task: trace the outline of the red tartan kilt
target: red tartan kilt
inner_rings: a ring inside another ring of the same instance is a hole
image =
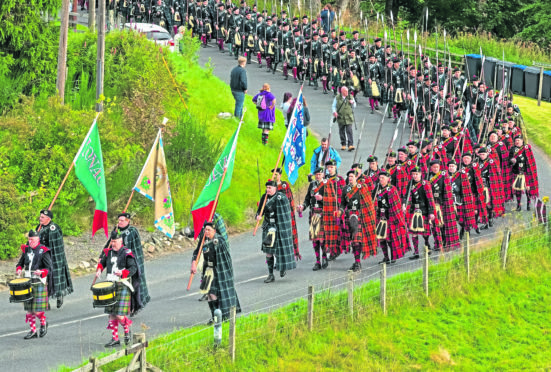
[[[428,216],[423,216],[423,220],[424,232],[420,233],[411,231],[410,228],[411,219],[413,215],[413,214],[409,212],[409,209],[406,214],[406,219],[408,227],[409,232],[413,234],[418,234],[424,236],[430,236],[431,234],[431,229],[430,220]]]
[[[295,213],[291,206],[291,216],[292,228],[293,238],[294,252],[298,252],[298,232],[296,222]]]
[[[465,228],[469,230],[471,229],[475,229],[477,226],[475,209],[474,207],[470,208],[466,208],[465,202],[462,206],[457,206],[458,212],[459,217],[460,215],[460,223],[462,223]]]
[[[325,241],[325,245],[327,250],[332,250],[336,249],[339,238],[339,227],[337,223],[337,218],[333,215],[333,211],[324,211],[322,218],[322,226],[319,237]]]
[[[343,238],[347,240],[351,244],[358,244],[362,246],[367,245],[369,242],[366,235],[363,231],[363,227],[360,220],[359,222],[357,233],[352,236],[349,227],[350,215],[354,214],[359,216],[359,211],[350,211],[346,213],[344,221],[345,221],[345,225],[342,230],[343,232]]]
[[[407,231],[403,225],[399,224],[394,224],[388,219],[387,232],[387,237],[386,241],[391,250],[392,259],[398,259],[403,257],[407,249]],[[380,220],[380,218],[377,218],[377,224]]]

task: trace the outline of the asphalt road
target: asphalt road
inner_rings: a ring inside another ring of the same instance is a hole
[[[50,325],[48,335],[43,339],[23,340],[23,336],[29,331],[21,304],[9,304],[7,291],[0,294],[0,371],[30,370],[50,370],[61,364],[76,365],[93,354],[104,350],[103,346],[110,338],[110,333],[105,329],[107,322],[103,309],[93,309],[90,288],[92,276],[74,279],[75,293],[67,297],[63,309],[54,309],[47,314]],[[342,256],[331,264],[327,270],[312,272],[314,261],[311,245],[307,239],[306,213],[304,218],[297,220],[303,259],[296,270],[292,271],[283,279],[276,277],[275,283],[267,284],[262,283],[267,271],[263,256],[260,251],[260,236],[253,237],[251,232],[230,238],[237,290],[244,313],[257,311],[288,302],[307,293],[307,284],[314,284],[317,288],[337,285],[343,282],[347,269],[352,263],[353,259],[350,255]],[[210,317],[207,304],[197,302],[198,279],[194,282],[193,291],[187,292],[185,288],[188,280],[191,251],[180,255],[167,256],[147,262],[146,269],[152,300],[144,310],[135,319],[133,331],[139,333],[144,326],[149,338],[180,328],[203,323]],[[324,136],[328,134],[332,97],[306,86],[304,92],[311,112],[311,129]],[[286,91],[298,94],[299,85],[290,80],[286,81],[279,75],[269,74],[255,64],[247,66],[250,94],[259,90],[264,82],[269,82],[279,102]],[[366,122],[359,154],[364,161],[373,150],[376,135],[382,116],[368,113],[365,99],[361,96],[355,117],[360,124],[365,117]],[[214,48],[201,49],[200,63],[206,63],[211,57],[215,75],[229,83],[229,71],[237,62],[227,54],[221,54]],[[550,173],[549,161],[536,152],[540,175],[541,195],[549,195]],[[381,157],[390,142],[395,126],[386,118],[376,154]],[[364,269],[357,277],[358,281],[370,280],[379,269],[377,263],[381,256],[370,258],[362,263]],[[389,275],[395,273],[420,267],[420,261],[410,261],[406,258],[389,268]],[[353,154],[348,152],[341,153],[343,160],[342,173],[351,165]],[[407,140],[409,132],[403,135],[403,143]],[[234,107],[228,107],[227,111],[232,111]],[[503,220],[500,225],[510,223]]]

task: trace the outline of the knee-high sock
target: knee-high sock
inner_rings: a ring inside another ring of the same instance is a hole
[[[316,263],[320,263],[320,242],[318,241],[313,241],[313,246],[316,259]]]
[[[292,70],[294,79],[297,79],[297,67],[293,67]]]
[[[389,258],[389,252],[388,245],[386,240],[381,240],[380,243],[381,249],[384,256],[384,258]]]
[[[119,339],[118,332],[118,323],[119,323],[118,319],[113,319],[109,320],[107,328],[108,329],[112,331],[112,339],[116,341]]]
[[[266,260],[268,268],[269,274],[273,274],[274,268],[274,264],[275,260],[273,256],[271,257],[267,257],[267,260]]]
[[[283,74],[284,76],[288,76],[288,68],[286,63],[284,63],[283,68]]]
[[[31,313],[27,313],[25,322],[29,324],[31,332],[35,333],[36,331],[35,315]]]
[[[260,66],[262,63],[262,56],[260,52],[257,53],[257,59]]]
[[[266,59],[267,68],[270,69],[271,69],[271,57],[267,56]]]
[[[353,250],[355,261],[355,262],[360,263],[361,251],[361,246],[358,244],[354,244],[353,246]]]
[[[424,242],[425,246],[430,247],[430,245],[429,240],[430,236],[424,236],[423,239],[424,237]]]
[[[129,318],[125,316],[123,320],[119,322],[122,324],[122,325],[124,329],[124,333],[126,334],[129,333],[129,329],[133,322]]]
[[[521,204],[522,192],[523,191],[515,191],[516,201],[517,199],[517,204],[519,205]]]
[[[45,326],[46,324],[46,319],[45,312],[37,312],[36,315],[39,318],[41,326]]]
[[[412,237],[412,241],[414,248],[414,254],[419,254],[419,249],[418,245],[419,239],[417,235],[416,235]]]
[[[369,103],[372,111],[373,109],[374,111],[374,103],[375,105],[374,100],[373,98],[369,98]]]
[[[322,84],[324,92],[325,91],[327,90],[327,81],[326,79],[322,79]]]

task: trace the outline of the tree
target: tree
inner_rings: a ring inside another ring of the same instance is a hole
[[[548,49],[551,47],[551,2],[547,0],[534,0],[529,4],[525,5],[518,13],[518,18],[523,21],[524,27],[522,31],[517,35],[523,39],[535,42],[541,46]]]
[[[9,66],[9,72],[4,71],[4,79],[18,80],[22,86],[20,87],[23,94],[36,94],[40,92],[51,93],[55,86],[50,83],[55,82],[56,72],[56,56],[57,52],[58,28],[51,22],[45,21],[42,13],[57,14],[60,4],[60,0],[2,0],[0,4],[0,59],[0,65]]]

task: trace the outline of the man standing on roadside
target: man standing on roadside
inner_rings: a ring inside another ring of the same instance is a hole
[[[348,145],[348,151],[356,150],[353,144],[353,136],[352,125],[354,122],[354,113],[353,111],[356,106],[356,103],[353,97],[348,94],[348,88],[344,86],[340,90],[340,94],[335,97],[332,106],[332,110],[334,118],[337,122],[339,127],[339,132],[341,143],[341,150],[346,150]]]
[[[234,67],[231,72],[230,79],[230,86],[235,102],[234,116],[239,119],[241,118],[242,114],[244,101],[247,90],[247,77],[245,67],[247,60],[245,57],[238,57],[238,66]]]

